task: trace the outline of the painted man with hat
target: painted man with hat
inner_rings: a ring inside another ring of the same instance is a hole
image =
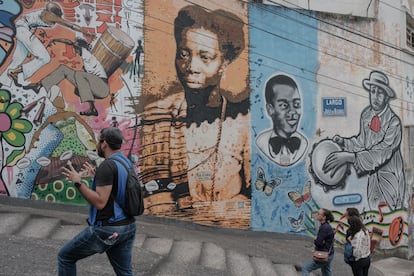
[[[405,178],[403,168],[403,161],[400,148],[402,137],[402,128],[400,119],[394,112],[389,105],[389,101],[397,97],[394,91],[389,85],[389,81],[387,77],[384,73],[377,71],[372,71],[368,79],[364,79],[362,83],[365,90],[369,92],[370,105],[363,110],[360,117],[360,131],[358,135],[349,138],[345,138],[337,135],[333,136],[333,141],[342,147],[344,151],[331,153],[327,158],[323,167],[325,173],[331,172],[332,176],[339,168],[347,163],[352,163],[358,176],[368,175],[367,199],[371,209],[376,208],[380,202],[387,202],[391,210],[403,208],[407,203],[407,195]]]

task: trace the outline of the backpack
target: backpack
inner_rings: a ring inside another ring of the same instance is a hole
[[[344,262],[348,264],[351,262],[355,261],[355,257],[353,255],[353,249],[352,245],[348,240],[345,244],[344,249]]]
[[[127,173],[128,173],[127,178],[125,194],[125,201],[122,207],[123,211],[128,215],[133,216],[138,216],[143,214],[145,208],[144,203],[143,194],[141,184],[132,166],[128,167],[125,162],[118,158],[112,157],[110,158],[117,161],[126,169]]]

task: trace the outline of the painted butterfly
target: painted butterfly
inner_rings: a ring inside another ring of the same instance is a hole
[[[292,217],[288,217],[288,219],[291,225],[295,230],[297,232],[299,232],[305,230],[305,228],[303,226],[304,215],[304,211],[303,211],[298,215],[300,216],[296,219]]]
[[[259,167],[257,169],[257,179],[255,182],[255,186],[257,190],[262,191],[266,194],[264,195],[270,196],[275,188],[280,185],[281,181],[281,180],[277,178],[272,180],[268,182],[265,178],[265,174],[263,168]]]
[[[300,208],[303,202],[308,202],[311,198],[311,182],[309,181],[307,181],[303,189],[303,193],[301,194],[295,191],[288,192],[288,197],[292,200],[296,207]]]

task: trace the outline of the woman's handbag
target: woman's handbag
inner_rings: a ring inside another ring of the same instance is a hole
[[[316,250],[312,251],[312,257],[315,262],[324,263],[328,263],[328,260],[330,252],[334,244],[334,240],[335,241],[333,238],[331,246],[329,250],[330,251],[320,251]],[[334,235],[335,237],[336,232],[335,230]]]
[[[329,255],[330,252],[314,250],[312,253],[313,260],[316,262],[323,263],[328,263],[328,259]]]
[[[356,261],[353,255],[353,249],[352,245],[348,240],[345,244],[344,249],[344,259],[345,263],[350,264],[350,262]]]

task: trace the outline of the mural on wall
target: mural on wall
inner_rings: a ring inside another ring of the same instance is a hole
[[[346,207],[355,207],[359,209],[365,224],[372,234],[372,246],[383,249],[404,248],[408,241],[408,222],[407,211],[410,193],[405,178],[403,159],[401,154],[402,126],[400,119],[389,103],[398,97],[386,74],[380,70],[372,70],[362,77],[361,90],[370,103],[361,113],[359,134],[348,138],[345,127],[326,131],[316,119],[316,113],[322,111],[325,121],[348,116],[346,107],[347,97],[333,92],[330,85],[329,97],[321,97],[320,89],[326,89],[319,79],[327,64],[322,63],[324,52],[319,50],[320,37],[317,17],[311,13],[281,7],[250,4],[249,9],[249,19],[255,24],[249,28],[250,51],[250,74],[252,121],[252,195],[251,229],[257,230],[314,234],[317,229],[313,215],[321,207],[332,209],[336,220],[333,224],[338,230],[337,240],[343,241],[348,222],[342,220]],[[335,134],[329,137],[324,137],[324,131]],[[355,108],[349,112],[361,112]],[[351,76],[357,78],[359,74]]]
[[[342,48],[331,33],[321,31],[323,25],[316,13],[235,0],[222,2],[196,0],[191,3],[184,0],[123,1],[119,0],[72,1],[12,0],[0,3],[0,195],[81,204],[87,203],[61,175],[59,169],[70,161],[77,169],[85,162],[99,163],[95,144],[97,135],[104,126],[119,126],[127,140],[122,150],[136,164],[145,188],[146,213],[193,221],[197,223],[253,230],[312,235],[317,229],[313,215],[321,207],[333,210],[339,240],[344,239],[347,223],[341,220],[347,207],[358,208],[367,227],[372,233],[373,245],[383,249],[404,248],[410,242],[407,211],[411,190],[401,153],[403,134],[401,106],[409,106],[409,101],[392,105],[401,98],[412,99],[413,78],[404,79],[405,91],[399,91],[399,82],[388,73],[394,69],[381,67],[371,52],[356,51],[359,59],[370,64],[360,68],[325,51],[339,49],[346,55],[356,46]],[[337,73],[339,67],[344,80],[357,82],[357,92],[351,96],[340,89],[347,82],[329,77],[328,70]],[[355,119],[360,114],[359,132]],[[326,78],[336,85],[327,85]]]
[[[117,126],[122,129],[127,140],[122,150],[132,159],[138,157],[139,133],[137,129],[143,60],[142,27],[142,3],[138,1],[102,1],[98,0],[93,3],[89,1],[61,1],[57,2],[35,1],[2,1],[1,11],[9,16],[2,17],[1,28],[2,64],[0,68],[1,98],[0,114],[1,119],[1,170],[0,193],[16,197],[85,204],[85,200],[79,195],[76,189],[61,176],[59,168],[70,162],[78,169],[86,161],[96,164],[100,161],[96,152],[96,136],[104,126]]]
[[[360,119],[360,132],[356,135],[350,138],[346,138],[339,135],[333,137],[332,141],[340,146],[342,151],[336,150],[329,154],[326,158],[322,168],[322,172],[331,178],[340,173],[339,170],[345,167],[349,164],[353,164],[357,175],[368,175],[367,193],[368,205],[369,209],[374,209],[382,204],[386,204],[391,210],[402,209],[408,202],[408,193],[404,175],[401,151],[402,128],[400,119],[394,112],[388,103],[397,96],[394,91],[389,85],[389,81],[387,77],[384,73],[377,71],[372,71],[369,77],[362,82],[364,88],[369,94],[369,103],[371,104],[362,111]],[[330,183],[322,183],[326,185]]]
[[[267,115],[271,118],[273,127],[257,135],[256,145],[267,158],[280,166],[291,166],[300,160],[306,152],[308,144],[307,139],[299,132],[297,128],[300,121],[302,104],[301,98],[297,84],[291,77],[285,75],[279,74],[270,78],[265,84],[265,99]]]
[[[14,19],[20,14],[21,10],[21,6],[17,0],[11,0],[6,3],[5,1],[0,1],[0,62],[0,67],[6,59],[8,54],[13,50],[14,42],[13,38],[15,34],[16,29]]]
[[[337,183],[341,178],[345,180],[344,185],[353,185],[346,179],[351,172],[350,168],[351,164],[357,177],[357,181],[364,187],[365,193],[348,194],[334,197],[332,202],[338,206],[348,203],[360,203],[363,197],[367,202],[363,205],[363,217],[364,221],[373,234],[374,243],[381,244],[382,248],[392,248],[398,246],[403,239],[407,239],[407,213],[409,198],[409,190],[405,180],[403,159],[401,152],[402,126],[400,118],[395,113],[390,105],[390,101],[396,98],[396,93],[392,87],[386,74],[380,71],[371,71],[368,77],[363,79],[362,86],[369,96],[369,104],[360,114],[360,130],[358,134],[349,138],[338,135],[334,135],[332,139],[325,139],[326,147],[312,157],[312,170],[315,182],[323,186],[325,191],[338,188]],[[388,241],[383,241],[383,238],[388,238]],[[361,183],[362,179],[366,184]]]
[[[252,190],[252,203],[251,226],[253,230],[258,230],[306,234],[308,229],[314,229],[312,218],[312,210],[318,210],[312,198],[311,189],[313,179],[308,175],[306,163],[309,152],[309,141],[313,140],[315,121],[315,111],[317,88],[314,73],[318,65],[317,52],[303,44],[300,38],[305,37],[310,44],[317,44],[317,31],[311,27],[317,24],[316,20],[304,17],[299,19],[296,12],[279,7],[251,4],[249,8],[249,17],[254,24],[249,30],[251,50],[250,55],[250,75],[252,119],[253,124],[251,136],[252,142],[252,181],[255,185]]]
[[[146,190],[146,201],[150,214],[176,216],[202,223],[219,225],[238,228],[248,228],[250,218],[250,142],[249,138],[250,110],[247,70],[247,33],[246,18],[242,17],[246,12],[238,1],[229,2],[217,9],[217,5],[210,6],[203,2],[203,7],[191,5],[184,1],[172,1],[168,3],[157,1],[145,2],[148,14],[168,14],[175,19],[165,23],[165,17],[153,17],[145,22],[149,30],[145,34],[147,48],[153,51],[162,44],[163,50],[151,58],[146,65],[146,81],[144,85],[145,108],[142,117],[142,143],[141,170]],[[223,10],[227,5],[230,11]]]

